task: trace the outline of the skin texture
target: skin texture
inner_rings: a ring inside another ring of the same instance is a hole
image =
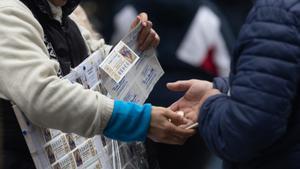
[[[186,81],[178,81],[173,83],[169,83],[167,84],[167,88],[172,91],[179,92],[185,92],[185,94],[178,100],[170,106],[170,109],[174,111],[182,111],[185,113],[185,117],[190,120],[191,120],[191,123],[197,122],[199,114],[200,109],[202,105],[206,100],[208,98],[213,95],[220,94],[220,91],[216,89],[213,89],[213,84],[207,81],[197,80],[188,80]]]
[[[185,129],[180,127],[180,125],[184,125],[188,122],[185,118],[169,109],[168,108],[158,107],[153,106],[152,108],[151,119],[150,128],[148,133],[148,137],[152,140],[156,142],[159,142],[169,144],[176,144],[181,145],[190,137],[195,134],[195,130],[191,129]]]

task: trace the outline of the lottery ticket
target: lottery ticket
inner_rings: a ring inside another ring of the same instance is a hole
[[[86,142],[86,138],[80,136],[72,133],[70,134],[66,134],[66,136],[70,149],[72,150],[83,143],[85,140]]]
[[[54,164],[52,166],[53,169],[76,169],[76,163],[74,158],[72,154],[68,154],[68,155],[64,157],[60,160]]]
[[[52,129],[41,128],[42,133],[43,135],[43,139],[44,137],[45,142],[48,142],[57,136],[62,133],[62,132],[58,130]]]
[[[123,42],[121,40],[116,46],[113,50],[100,65],[101,68],[117,83],[119,83],[126,74],[134,65],[138,60],[139,56]]]
[[[97,155],[97,151],[91,139],[90,139],[87,141],[82,145],[76,149],[73,153],[77,166],[78,167],[82,165],[91,158]]]
[[[85,168],[87,169],[102,169],[102,165],[100,161],[98,160],[97,160],[90,165]]]
[[[67,142],[67,140],[65,136],[65,134],[61,134],[61,135],[55,138],[48,143],[44,145],[44,150],[45,150],[48,157],[49,161],[51,164],[58,160],[69,152],[70,152],[70,148]]]

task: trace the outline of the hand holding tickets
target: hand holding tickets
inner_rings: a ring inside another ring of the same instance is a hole
[[[160,37],[152,27],[153,26],[152,22],[148,20],[148,15],[145,13],[140,13],[135,20],[131,25],[131,29],[134,29],[140,22],[142,26],[142,30],[140,31],[138,39],[139,49],[143,51],[151,46],[154,48],[156,48],[160,42]]]
[[[181,128],[188,129],[194,129],[198,127],[198,123],[197,122],[195,123],[190,120],[186,119],[187,121],[187,123],[180,126]],[[185,112],[181,111],[177,111],[176,113],[180,116],[184,118],[185,118],[184,115],[185,117]]]

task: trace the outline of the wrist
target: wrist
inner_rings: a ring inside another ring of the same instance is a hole
[[[110,138],[123,141],[144,141],[147,135],[149,129],[151,116],[151,111],[152,107],[151,104],[149,104],[139,105],[131,102],[127,102],[115,100],[112,116],[104,132],[105,135]]]
[[[201,107],[206,100],[210,97],[221,93],[219,90],[215,89],[212,88],[212,89],[207,90],[203,97],[201,98],[200,103],[201,106],[199,107]]]

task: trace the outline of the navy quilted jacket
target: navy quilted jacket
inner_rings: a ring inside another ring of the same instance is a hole
[[[209,98],[202,107],[199,118],[200,125],[199,130],[210,150],[214,152],[224,160],[223,167],[226,169],[300,169],[300,111],[299,107],[300,103],[299,93],[300,83],[300,0],[257,0],[244,25],[241,31],[232,62],[230,79],[217,78],[214,82],[215,87],[224,93]]]

